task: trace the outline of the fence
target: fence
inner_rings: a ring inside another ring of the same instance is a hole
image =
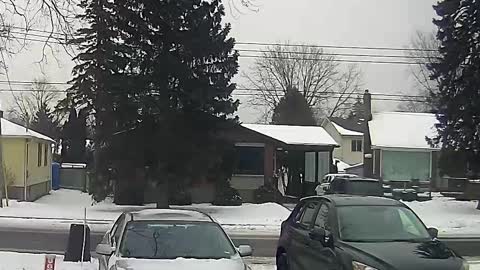
[[[85,164],[62,163],[60,170],[60,188],[80,190],[84,192],[88,192],[89,180],[86,164]]]

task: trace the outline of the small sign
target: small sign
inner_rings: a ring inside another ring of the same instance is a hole
[[[55,270],[55,264],[56,256],[54,255],[45,255],[45,263],[44,270]]]

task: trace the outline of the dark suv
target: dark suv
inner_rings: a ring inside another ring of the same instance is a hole
[[[316,196],[303,199],[295,208],[288,219],[282,223],[281,234],[276,254],[277,270],[341,269],[346,270],[410,270],[414,269],[431,270],[455,270],[468,269],[466,262],[441,242],[436,239],[438,231],[432,228],[427,229],[415,213],[402,203],[391,199],[375,197],[344,195]]]

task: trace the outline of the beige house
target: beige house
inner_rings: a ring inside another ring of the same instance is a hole
[[[340,147],[336,148],[333,152],[333,157],[342,161],[350,165],[355,165],[363,162],[363,133],[347,129],[334,122],[327,118],[323,121],[322,125],[323,127],[337,143]]]
[[[42,196],[49,193],[51,189],[52,171],[52,153],[51,148],[54,140],[44,135],[11,122],[1,117],[1,134],[0,138],[2,148],[5,177],[8,188],[9,198],[28,201],[33,201]]]

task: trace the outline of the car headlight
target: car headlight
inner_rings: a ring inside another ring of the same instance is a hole
[[[469,266],[468,262],[464,260],[463,263],[463,264],[460,270],[469,270],[470,269]]]
[[[352,264],[353,270],[377,270],[377,269],[362,263],[355,261],[353,261]]]

